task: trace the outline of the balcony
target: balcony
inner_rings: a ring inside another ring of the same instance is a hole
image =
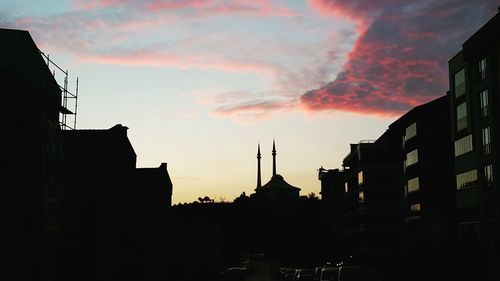
[[[490,154],[492,149],[491,147],[491,143],[487,143],[489,144],[484,144],[483,147],[483,154],[485,155]]]
[[[486,107],[482,107],[480,110],[482,118],[483,117],[485,117],[489,115],[489,110],[487,106],[484,106]]]

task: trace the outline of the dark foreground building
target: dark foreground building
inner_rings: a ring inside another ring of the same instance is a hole
[[[62,167],[59,119],[61,91],[44,61],[36,45],[27,31],[0,29],[0,148],[0,280],[50,280],[52,274],[51,267],[52,245],[59,228],[57,217],[61,193],[61,171]]]
[[[135,210],[134,232],[133,236],[137,242],[140,251],[136,258],[139,269],[139,272],[143,272],[142,280],[164,280],[166,276],[169,276],[175,257],[172,256],[172,242],[171,200],[173,185],[167,169],[167,163],[162,163],[159,167],[153,168],[138,168],[136,171],[136,183],[134,187]]]
[[[399,252],[400,245],[399,240],[401,236],[400,232],[399,217],[400,193],[397,180],[398,167],[391,157],[390,148],[385,142],[364,141],[357,144],[350,144],[351,152],[343,159],[345,194],[345,209],[346,233],[351,253],[363,259],[370,260],[393,260]]]
[[[462,265],[490,276],[491,280],[498,280],[500,276],[500,219],[500,185],[498,180],[500,155],[500,110],[500,94],[500,16],[498,12],[494,17],[469,38],[462,46],[462,50],[449,61],[449,78],[450,86],[449,97],[452,120],[451,125],[451,139],[454,144],[454,176],[456,180],[456,197],[458,224],[458,235],[460,242],[459,255],[463,257]]]
[[[71,130],[63,131],[64,178],[65,189],[63,196],[62,237],[60,247],[60,280],[114,280],[135,274],[131,271],[137,267],[133,264],[132,256],[135,250],[132,237],[133,233],[134,203],[134,187],[136,167],[136,154],[127,137],[127,127],[117,125],[107,130]]]
[[[389,278],[426,279],[441,269],[441,274],[448,274],[452,256],[450,252],[456,243],[455,194],[452,168],[453,162],[449,128],[449,102],[446,95],[435,100],[414,108],[391,124],[387,130],[375,141],[362,141],[357,144],[351,144],[351,151],[343,160],[343,170],[319,170],[319,177],[323,202],[323,216],[331,220],[328,224],[331,240],[335,241],[332,252],[356,255],[363,262],[376,266]],[[398,265],[397,270],[384,266],[388,261]],[[422,267],[429,268],[425,271],[415,270]]]
[[[57,280],[164,280],[168,275],[170,260],[170,222],[169,218],[172,190],[172,183],[169,176],[165,162],[157,168],[144,168],[136,169],[136,154],[127,136],[128,127],[117,125],[107,130],[79,130],[63,131],[64,173],[64,189],[62,209],[62,229],[58,252],[59,275]]]
[[[454,181],[452,169],[453,165],[452,149],[449,126],[450,121],[449,102],[445,95],[432,101],[414,108],[391,124],[388,129],[376,142],[386,142],[391,148],[390,156],[395,162],[398,172],[398,187],[400,195],[401,241],[401,253],[404,261],[400,266],[411,272],[409,279],[428,279],[438,276],[448,276],[454,266],[452,253],[456,242],[455,196]],[[428,268],[424,272],[418,268]]]

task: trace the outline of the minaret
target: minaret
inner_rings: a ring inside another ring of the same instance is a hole
[[[257,161],[258,166],[257,173],[257,188],[261,188],[261,163],[260,159],[261,159],[260,147],[260,143],[258,144]]]
[[[273,160],[273,176],[277,175],[276,174],[276,152],[275,145],[275,141],[273,138],[273,148],[272,152]]]

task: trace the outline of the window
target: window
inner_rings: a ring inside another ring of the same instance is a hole
[[[490,131],[490,127],[487,127],[482,129],[482,140],[483,150],[484,154],[488,154],[491,153],[491,146]]]
[[[493,166],[491,164],[484,167],[484,171],[485,181],[488,183],[492,183],[493,181]]]
[[[463,68],[461,70],[457,72],[454,76],[454,82],[455,94],[455,98],[457,98],[465,94],[465,72]]]
[[[456,175],[456,181],[457,189],[462,189],[473,185],[477,183],[477,170],[473,170],[469,171],[459,174]]]
[[[407,153],[406,157],[405,166],[407,167],[417,163],[418,161],[418,150],[416,149],[412,151],[408,153]]]
[[[420,190],[419,189],[419,179],[417,176],[416,178],[410,179],[408,180],[407,185],[408,193],[416,191]]]
[[[486,58],[484,58],[479,61],[479,70],[480,78],[481,80],[485,80],[486,78]]]
[[[363,184],[364,180],[364,176],[363,171],[359,171],[358,174],[358,184],[361,185]]]
[[[359,191],[358,202],[360,203],[364,203],[365,198],[364,197],[364,193],[362,190],[360,193]]]
[[[406,128],[405,135],[405,141],[409,140],[410,139],[415,136],[416,136],[417,132],[417,128],[416,123],[414,123],[412,124]]]
[[[466,103],[464,102],[457,106],[456,110],[457,130],[458,131],[460,131],[466,128],[467,128],[467,112]]]
[[[488,111],[488,90],[485,90],[480,93],[480,98],[481,114],[483,117],[488,116],[489,112]]]
[[[419,203],[415,204],[411,204],[410,209],[413,212],[417,212],[421,210],[421,204]]]
[[[455,141],[454,146],[455,144],[455,156],[459,156],[469,152],[473,150],[472,140],[472,136],[470,135],[468,135],[465,137]]]

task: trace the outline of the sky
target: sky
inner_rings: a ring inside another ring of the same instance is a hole
[[[257,143],[262,146],[262,181],[266,184],[272,173],[272,140],[276,140],[277,170],[290,184],[301,188],[301,195],[321,191],[316,171],[320,167],[339,169],[351,143],[378,138],[393,121],[413,107],[445,95],[448,88],[447,61],[460,50],[463,42],[497,13],[498,2],[491,0],[474,1],[460,0],[349,0],[256,0],[252,1],[236,0],[50,0],[0,0],[0,28],[28,30],[39,48],[64,69],[69,71],[69,89],[75,91],[77,76],[79,80],[77,129],[106,129],[120,123],[128,127],[128,135],[137,155],[137,167],[156,167],[165,161],[174,186],[172,203],[192,202],[206,195],[218,201],[231,201],[242,193],[252,194],[256,186],[256,163]]]

